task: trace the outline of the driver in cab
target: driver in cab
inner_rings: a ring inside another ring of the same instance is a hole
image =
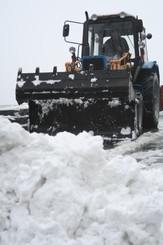
[[[111,37],[104,43],[103,48],[103,54],[109,57],[109,61],[110,60],[118,59],[123,56],[124,53],[128,53],[129,52],[129,48],[126,39],[121,37],[119,33],[116,31],[112,31],[111,33]]]

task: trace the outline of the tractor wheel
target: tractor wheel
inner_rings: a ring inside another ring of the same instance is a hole
[[[159,119],[160,98],[160,86],[158,76],[156,73],[151,73],[150,75],[146,76],[142,85],[143,91],[144,108],[143,117],[143,127],[144,129],[157,128]]]

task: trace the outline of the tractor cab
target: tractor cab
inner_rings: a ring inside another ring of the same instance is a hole
[[[147,54],[146,43],[146,38],[150,38],[153,36],[150,34],[146,35],[143,25],[141,20],[125,13],[121,12],[120,14],[112,15],[108,15],[98,16],[94,14],[89,18],[87,12],[86,15],[87,18],[84,24],[83,33],[83,40],[81,44],[82,48],[81,57],[83,70],[89,70],[90,63],[94,70],[106,70],[110,69],[112,70],[125,69],[132,66],[137,68],[138,64],[142,64],[148,60]],[[70,28],[67,20],[64,26],[63,36],[64,35],[66,40],[67,42],[66,35],[68,37]]]

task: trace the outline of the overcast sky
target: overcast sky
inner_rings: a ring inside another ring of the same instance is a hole
[[[143,20],[146,31],[153,34],[153,38],[148,41],[148,52],[149,60],[155,60],[159,63],[161,79],[162,78],[163,68],[163,63],[162,56],[163,52],[162,48],[163,36],[162,20],[163,2],[162,0],[156,0],[156,2],[147,0],[138,0],[134,1],[128,0],[116,0],[112,1],[102,0],[84,0],[80,1],[72,0],[69,1],[63,0],[0,0],[0,30],[1,34],[0,43],[0,105],[9,105],[17,104],[15,97],[15,89],[17,73],[19,67],[22,67],[23,72],[34,72],[36,67],[40,67],[40,71],[52,71],[53,66],[57,66],[59,71],[63,71],[65,62],[69,60],[70,55],[68,50],[71,45],[65,42],[62,36],[62,28],[65,20],[73,20],[83,22],[85,21],[85,11],[88,11],[89,15],[95,14],[108,14],[117,13],[123,10],[134,15],[136,15]]]

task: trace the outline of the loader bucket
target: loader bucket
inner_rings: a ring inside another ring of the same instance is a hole
[[[127,137],[132,138],[135,127],[135,100],[134,93],[130,79],[130,74],[125,70],[119,70],[107,71],[102,70],[91,73],[88,71],[84,71],[76,73],[65,72],[39,73],[24,73],[20,72],[18,73],[16,93],[16,98],[19,104],[25,102],[29,102],[29,119],[30,123],[29,128],[30,132],[47,133],[51,135],[55,135],[59,132],[67,131],[76,134],[83,131],[92,132],[96,135],[101,135],[109,140],[126,138]]]

